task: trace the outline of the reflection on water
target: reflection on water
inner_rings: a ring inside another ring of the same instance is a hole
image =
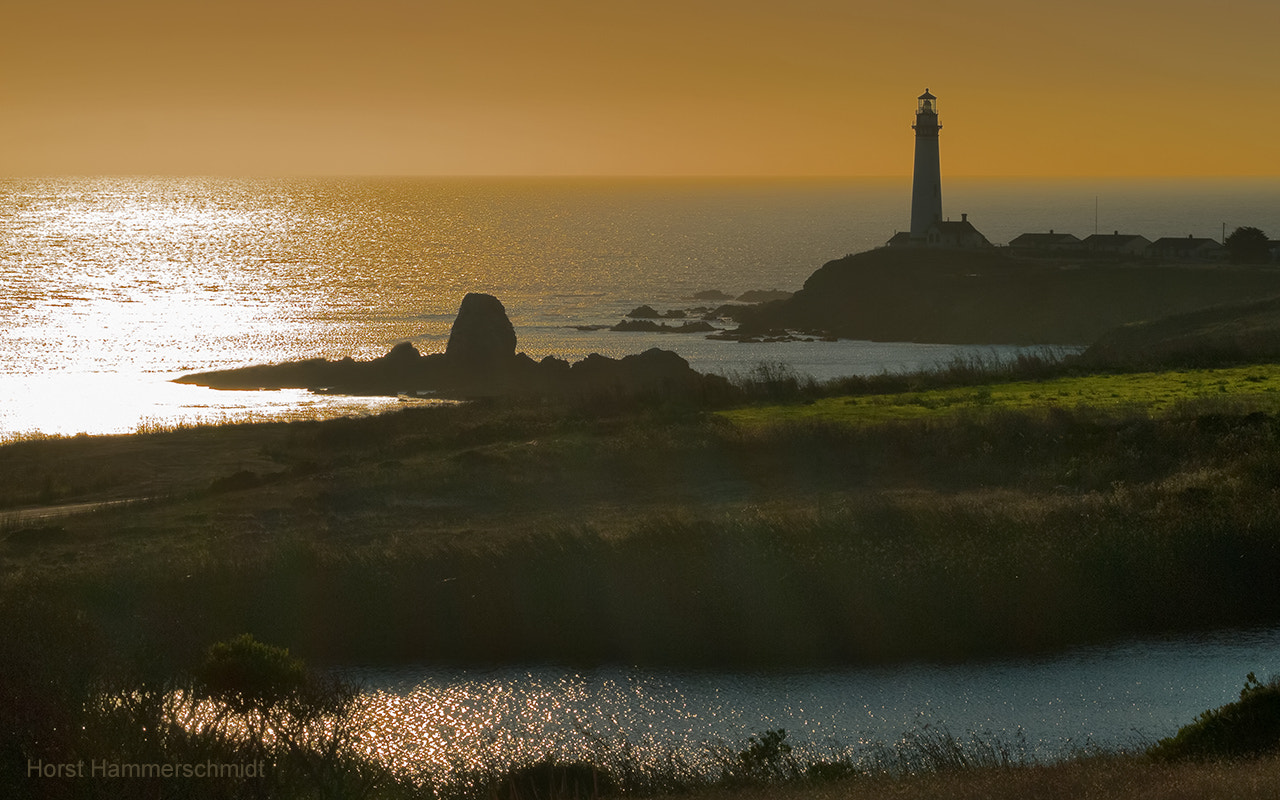
[[[11,423],[0,417],[0,433],[118,432],[129,425],[84,414],[102,398],[133,400],[132,422],[148,417],[173,418],[168,409],[148,402],[137,379],[127,391],[107,388],[95,376],[152,376],[306,358],[378,358],[402,340],[439,353],[464,293],[481,290],[501,297],[527,353],[579,358],[590,352],[621,355],[659,346],[675,349],[704,371],[726,372],[780,360],[818,378],[927,366],[951,357],[941,351],[870,356],[869,343],[745,345],[686,337],[598,332],[580,336],[573,326],[611,324],[642,303],[665,309],[689,309],[700,290],[796,289],[827,260],[880,246],[902,225],[906,186],[896,179],[814,180],[328,179],[101,178],[0,179],[0,412],[9,407],[24,419]],[[1090,231],[1100,195],[1106,227],[1157,236],[1216,233],[1221,220],[1259,218],[1280,206],[1275,181],[1058,182],[957,180],[952,192],[993,242],[1052,227],[1082,235]],[[65,418],[47,424],[26,382],[80,375],[78,385],[62,393]],[[196,411],[180,421],[217,421],[221,411]]]
[[[1280,628],[1232,632],[1192,639],[1151,640],[1077,650],[1057,657],[956,665],[915,665],[790,673],[715,673],[606,668],[578,671],[552,667],[461,670],[418,668],[352,670],[348,674],[366,686],[360,710],[365,747],[374,757],[407,773],[433,777],[530,763],[548,755],[634,763],[654,770],[678,763],[694,773],[714,770],[726,753],[738,752],[751,734],[784,727],[802,759],[864,755],[896,741],[927,724],[964,737],[971,733],[1007,742],[1025,740],[1029,757],[1055,759],[1087,747],[1138,748],[1171,734],[1202,711],[1235,700],[1248,672],[1269,676],[1280,664]]]
[[[335,396],[314,394],[303,390],[253,391],[226,392],[172,382],[167,375],[130,375],[95,373],[50,373],[41,375],[6,377],[6,389],[21,394],[22,402],[0,404],[0,442],[29,435],[115,434],[153,431],[182,426],[311,419],[316,420],[365,415],[412,405],[439,404],[440,400],[412,398]]]
[[[418,398],[325,396],[299,389],[267,391],[220,391],[171,381],[182,373],[51,372],[0,377],[0,442],[32,434],[55,435],[134,433],[166,427],[357,416],[402,408],[407,402],[419,405],[442,402]],[[938,368],[956,359],[977,358],[991,362],[1012,360],[1022,353],[1056,352],[1039,347],[953,345],[849,341],[746,344],[683,338],[677,346],[695,370],[734,377],[750,375],[759,365],[784,363],[797,374],[819,379]],[[553,354],[576,362],[594,352],[617,359],[653,347],[673,347],[670,335],[571,331],[557,329],[536,331],[521,340],[521,350],[537,358]],[[1057,352],[1071,352],[1073,348],[1059,348]]]

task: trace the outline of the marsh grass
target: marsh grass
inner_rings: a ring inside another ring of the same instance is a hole
[[[724,417],[740,424],[764,425],[784,421],[816,420],[868,424],[974,412],[1023,411],[1092,407],[1158,414],[1170,411],[1186,411],[1189,404],[1227,400],[1236,406],[1272,413],[1280,409],[1280,365],[1254,365],[1225,368],[1133,373],[1105,373],[1052,376],[1037,380],[991,381],[890,392],[829,395],[801,404],[751,405],[720,412]]]
[[[1132,633],[1273,621],[1280,615],[1280,494],[1277,416],[1236,406],[1230,395],[1154,416],[1133,408],[1005,409],[867,426],[811,419],[752,427],[661,408],[602,415],[545,406],[442,409],[381,419],[232,429],[218,463],[198,462],[190,489],[153,503],[58,521],[56,531],[11,525],[4,533],[8,592],[65,597],[113,638],[161,638],[172,652],[245,630],[322,658],[629,660],[668,663],[841,662],[1037,650]],[[101,454],[100,474],[114,474],[112,463],[165,440],[191,455],[214,452],[215,432],[186,431]]]

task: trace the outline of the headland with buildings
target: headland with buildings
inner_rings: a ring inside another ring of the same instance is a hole
[[[985,248],[994,246],[969,219],[967,213],[962,213],[958,222],[943,216],[939,139],[942,126],[939,121],[938,98],[927,89],[917,100],[915,130],[915,148],[910,229],[895,233],[885,244],[890,247]],[[1007,246],[1020,253],[1155,259],[1164,262],[1218,262],[1233,260],[1228,237],[1224,228],[1222,241],[1197,236],[1149,238],[1138,233],[1115,231],[1108,233],[1095,232],[1084,237],[1051,229],[1047,232],[1027,232],[1014,237]],[[1266,257],[1250,259],[1255,262],[1280,262],[1280,240],[1266,240]]]

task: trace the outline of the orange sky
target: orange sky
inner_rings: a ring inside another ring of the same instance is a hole
[[[0,0],[0,175],[131,173],[234,174],[903,175],[911,171],[913,102],[927,86],[940,100],[944,175],[1280,175],[1280,60],[1274,39],[1280,20],[1276,0],[1108,0],[1055,4],[1010,0],[728,2],[723,0],[110,0]]]

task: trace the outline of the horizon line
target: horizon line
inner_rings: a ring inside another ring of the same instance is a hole
[[[742,173],[720,174],[658,173],[394,173],[314,173],[144,172],[67,172],[63,173],[22,173],[3,175],[0,180],[79,178],[132,178],[275,179],[421,179],[458,180],[572,180],[689,181],[869,181],[911,180],[911,173],[891,174],[756,174]],[[1074,175],[967,173],[944,176],[947,180],[1103,180],[1280,180],[1280,173],[1274,174],[1078,174]]]

